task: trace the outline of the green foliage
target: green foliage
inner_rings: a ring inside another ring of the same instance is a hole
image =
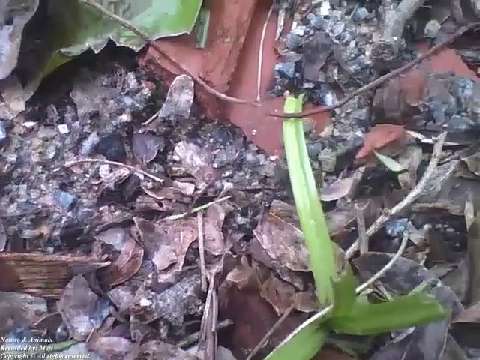
[[[327,321],[328,326],[335,332],[353,335],[374,335],[391,331],[410,327],[414,325],[421,325],[426,323],[444,318],[447,314],[443,308],[436,299],[429,295],[424,293],[418,293],[409,295],[396,297],[393,300],[379,303],[369,303],[366,298],[360,296],[356,298],[354,303],[349,312],[345,314],[333,316]]]
[[[320,325],[323,320],[321,319],[307,324],[300,330],[287,339],[273,352],[264,360],[277,360],[310,359],[314,357],[322,347],[326,340],[328,334],[328,330]]]
[[[144,40],[117,22],[104,16],[81,0],[50,0],[48,4],[47,14],[45,20],[46,33],[43,39],[44,54],[38,60],[38,70],[31,82],[31,87],[35,89],[40,80],[58,67],[76,56],[89,49],[99,53],[110,39],[120,46],[127,46],[137,51],[145,45]],[[124,0],[114,1],[96,0],[96,2],[103,6],[108,10],[125,19],[149,35],[150,39],[176,35],[191,32],[202,3],[202,0]]]
[[[292,188],[296,206],[310,258],[310,266],[314,277],[317,294],[320,304],[327,305],[333,303],[333,291],[332,282],[336,275],[336,269],[334,253],[325,218],[319,198],[313,173],[311,168],[304,137],[303,123],[302,119],[288,119],[283,122],[284,143]],[[286,113],[300,112],[303,105],[303,97],[287,97],[284,107]]]
[[[313,273],[319,302],[328,306],[294,330],[291,335],[269,355],[265,360],[311,360],[326,341],[329,333],[333,332],[352,335],[373,335],[417,325],[444,318],[447,314],[440,304],[432,297],[421,292],[395,298],[389,302],[370,303],[365,295],[357,295],[356,280],[349,265],[340,277],[336,274],[335,258],[325,219],[317,191],[306,149],[302,119],[289,119],[284,122],[284,141],[291,182],[296,206],[308,250],[310,254],[310,267]],[[303,98],[287,97],[284,109],[286,113],[301,112]]]
[[[388,156],[382,154],[376,151],[374,152],[378,160],[382,162],[385,166],[386,167],[393,172],[398,173],[402,172],[406,170],[400,163]]]

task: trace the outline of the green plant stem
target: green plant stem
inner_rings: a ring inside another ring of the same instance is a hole
[[[318,300],[323,305],[333,304],[333,290],[332,281],[336,274],[336,268],[333,248],[324,214],[321,205],[306,146],[302,119],[286,119],[283,124],[283,137],[290,178],[297,211],[299,216],[301,226],[310,257],[310,266],[314,277]],[[288,96],[285,102],[284,111],[292,113],[301,111],[302,105],[302,96],[298,99]]]

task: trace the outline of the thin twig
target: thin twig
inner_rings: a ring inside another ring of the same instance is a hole
[[[294,308],[294,305],[291,305],[269,330],[255,347],[249,354],[246,359],[247,360],[251,360],[263,347],[268,340],[273,334],[280,326],[292,312]]]
[[[129,170],[133,173],[146,177],[156,182],[164,183],[164,180],[143,170],[137,168],[133,166],[118,162],[102,159],[88,158],[84,158],[86,159],[81,159],[69,162],[64,164],[64,167],[72,167],[80,164],[87,163],[97,163],[104,164],[121,167],[125,168]]]
[[[437,167],[440,158],[447,133],[443,132],[439,137],[433,148],[433,152],[428,166],[421,179],[405,198],[392,208],[386,211],[370,226],[366,232],[367,239],[369,238],[382,228],[384,225],[391,217],[396,215],[403,210],[411,205],[422,193],[429,182]],[[346,259],[351,258],[358,249],[359,245],[359,239],[357,239],[350,247],[345,254]]]
[[[190,211],[179,214],[172,215],[164,218],[163,220],[169,221],[181,219],[193,214],[197,213],[199,211],[206,209],[215,204],[217,204],[225,201],[231,198],[230,194],[229,196],[225,196],[217,199],[213,201],[200,206],[194,208]]]
[[[182,71],[190,76],[210,94],[224,101],[254,106],[260,106],[260,104],[252,101],[229,96],[215,89],[198,76],[194,74],[190,71],[178,61],[164,51],[156,42],[151,40],[148,34],[127,20],[115,14],[94,1],[92,0],[79,0],[95,9],[99,12],[132,32],[141,38],[151,46],[155,50]]]
[[[357,223],[357,229],[360,246],[360,253],[363,254],[367,252],[368,252],[369,244],[369,239],[366,235],[366,230],[365,219],[364,208],[360,207],[360,205],[359,204],[355,204],[355,208]]]
[[[198,331],[194,333],[189,335],[177,343],[177,346],[182,348],[186,348],[190,346],[199,341],[199,340],[201,336],[201,331]],[[230,326],[233,325],[233,321],[229,319],[227,319],[218,323],[216,327],[216,331],[221,330]]]
[[[201,276],[201,287],[203,292],[207,291],[207,278],[206,273],[205,254],[204,241],[203,218],[203,211],[199,211],[197,214],[198,230],[199,253],[200,264]]]
[[[343,106],[354,98],[363,93],[377,88],[386,82],[398,76],[412,68],[437,52],[469,30],[480,25],[480,23],[476,22],[462,27],[456,32],[445,40],[434,46],[426,52],[414,60],[399,68],[394,70],[387,74],[378,78],[375,80],[346,96],[336,104],[331,106],[323,106],[315,107],[309,110],[298,113],[278,113],[272,112],[268,114],[268,116],[280,118],[301,118],[310,116],[314,114],[326,112],[339,108]]]
[[[256,101],[260,103],[261,89],[262,70],[263,66],[263,60],[264,44],[266,35],[266,31],[273,11],[274,4],[272,4],[269,10],[263,26],[259,47],[258,56],[257,82],[257,94]]]
[[[390,270],[395,263],[402,255],[407,245],[409,237],[409,232],[405,231],[403,235],[402,241],[400,246],[396,253],[384,267],[364,283],[356,288],[356,293],[358,294],[362,292],[373,284],[385,274],[389,270]]]

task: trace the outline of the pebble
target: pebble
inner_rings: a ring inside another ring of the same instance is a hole
[[[69,134],[70,132],[70,130],[67,124],[59,124],[57,125],[58,131],[62,134]]]

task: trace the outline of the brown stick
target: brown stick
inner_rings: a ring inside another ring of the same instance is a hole
[[[396,215],[411,205],[416,200],[420,197],[434,174],[441,156],[447,133],[445,132],[440,134],[436,143],[435,143],[430,161],[421,179],[405,198],[392,208],[388,210],[375,221],[367,230],[365,234],[367,239],[374,235],[378,231],[380,230],[391,217]],[[357,239],[345,253],[345,258],[350,259],[359,248],[359,239]]]
[[[260,103],[252,101],[229,96],[215,89],[198,76],[194,74],[190,71],[178,61],[164,51],[156,42],[151,40],[148,34],[143,31],[127,20],[115,14],[94,1],[92,0],[79,0],[95,9],[107,17],[113,20],[143,39],[147,43],[155,50],[183,72],[190,76],[195,81],[200,85],[210,94],[224,101],[241,104],[244,104],[252,106],[260,106]]]
[[[396,69],[385,75],[380,77],[346,96],[341,101],[334,105],[330,106],[321,106],[305,111],[298,113],[277,113],[273,112],[268,114],[268,116],[280,118],[301,118],[310,116],[319,113],[328,112],[343,106],[357,96],[363,93],[377,88],[386,82],[404,73],[431,56],[455,40],[467,31],[475,27],[480,26],[480,23],[476,22],[462,27],[456,32],[445,40],[434,46],[425,53],[400,68]]]

